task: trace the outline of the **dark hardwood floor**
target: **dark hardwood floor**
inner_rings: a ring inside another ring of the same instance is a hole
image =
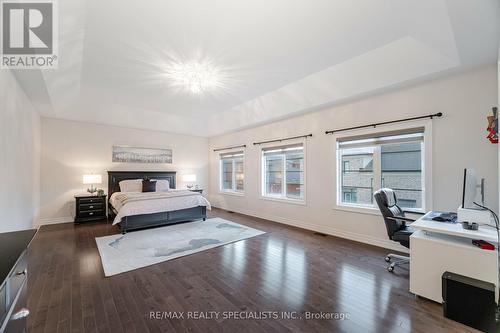
[[[416,299],[409,291],[408,271],[399,267],[394,274],[387,272],[384,257],[388,250],[329,236],[316,235],[312,232],[242,215],[215,209],[210,212],[211,217],[220,217],[266,231],[263,235],[115,276],[105,278],[94,238],[119,232],[117,228],[103,222],[79,225],[63,224],[42,227],[31,244],[29,252],[29,286],[28,307],[31,312],[28,322],[28,332],[288,332],[474,332],[473,329],[443,318],[440,305],[421,298]],[[265,311],[289,311],[304,316],[306,311],[318,314],[343,313],[348,317],[344,320],[326,319],[229,319],[221,318],[233,313],[246,316],[261,315]],[[170,312],[209,311],[219,311],[219,319],[151,319],[151,312]]]

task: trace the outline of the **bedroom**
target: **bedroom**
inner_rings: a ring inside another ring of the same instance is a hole
[[[499,159],[497,107],[499,103],[500,7],[496,0],[467,1],[272,1],[153,1],[147,6],[133,1],[42,1],[43,6],[29,8],[31,1],[2,1],[1,7],[9,22],[2,20],[2,65],[0,69],[0,150],[2,154],[0,198],[0,257],[3,276],[0,291],[0,332],[94,332],[272,331],[338,332],[498,331],[493,313],[498,310],[498,241],[495,217],[499,210]],[[21,10],[34,12],[20,37],[12,30]],[[468,278],[460,290],[442,296],[452,278],[444,272]],[[425,220],[424,212],[458,213],[451,221]],[[491,209],[457,209],[467,200]],[[485,299],[469,300],[469,292],[484,291]],[[31,55],[46,62],[24,68]],[[449,249],[442,237],[453,238]],[[407,214],[392,210],[400,206]]]

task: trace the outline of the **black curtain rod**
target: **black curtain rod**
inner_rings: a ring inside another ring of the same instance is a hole
[[[423,116],[408,118],[391,121],[384,122],[371,124],[352,127],[339,129],[335,130],[326,131],[325,134],[331,134],[343,131],[345,131],[364,128],[370,127],[374,127],[381,125],[389,124],[408,121],[422,119],[428,118],[432,119],[435,117],[442,117],[443,113],[439,112],[439,113]]]
[[[254,142],[253,145],[257,145],[269,143],[275,142],[279,142],[289,140],[300,138],[304,138],[311,137],[314,135],[312,134],[306,134],[308,135],[304,135],[298,136],[285,138],[281,139],[271,140],[259,142]]]
[[[225,150],[233,149],[238,148],[246,148],[246,145],[241,145],[237,146],[234,146],[222,148],[214,149],[214,152]]]

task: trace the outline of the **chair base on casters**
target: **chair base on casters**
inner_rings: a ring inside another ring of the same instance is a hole
[[[393,272],[395,267],[398,266],[409,263],[410,261],[410,257],[394,254],[389,254],[385,257],[385,261],[387,262],[391,262],[391,263],[387,268],[387,269],[389,272]],[[399,260],[393,261],[392,260],[393,258]]]

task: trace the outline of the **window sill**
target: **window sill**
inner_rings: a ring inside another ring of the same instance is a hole
[[[243,192],[227,191],[219,191],[219,194],[226,195],[241,197],[244,197],[245,195],[245,193]]]
[[[378,208],[374,207],[366,207],[354,205],[340,204],[342,205],[334,205],[333,209],[336,210],[351,212],[365,214],[381,216],[381,214]],[[415,214],[420,215],[424,213],[425,213],[425,211],[421,209],[409,209],[401,208],[408,214]]]
[[[260,199],[263,200],[273,201],[278,202],[304,206],[306,205],[306,201],[305,200],[293,199],[288,199],[277,197],[275,197],[261,196]]]
[[[366,207],[354,205],[348,205],[344,204],[338,205],[334,205],[333,209],[335,210],[344,211],[363,214],[374,215],[381,216],[380,212],[377,208],[373,207]]]

